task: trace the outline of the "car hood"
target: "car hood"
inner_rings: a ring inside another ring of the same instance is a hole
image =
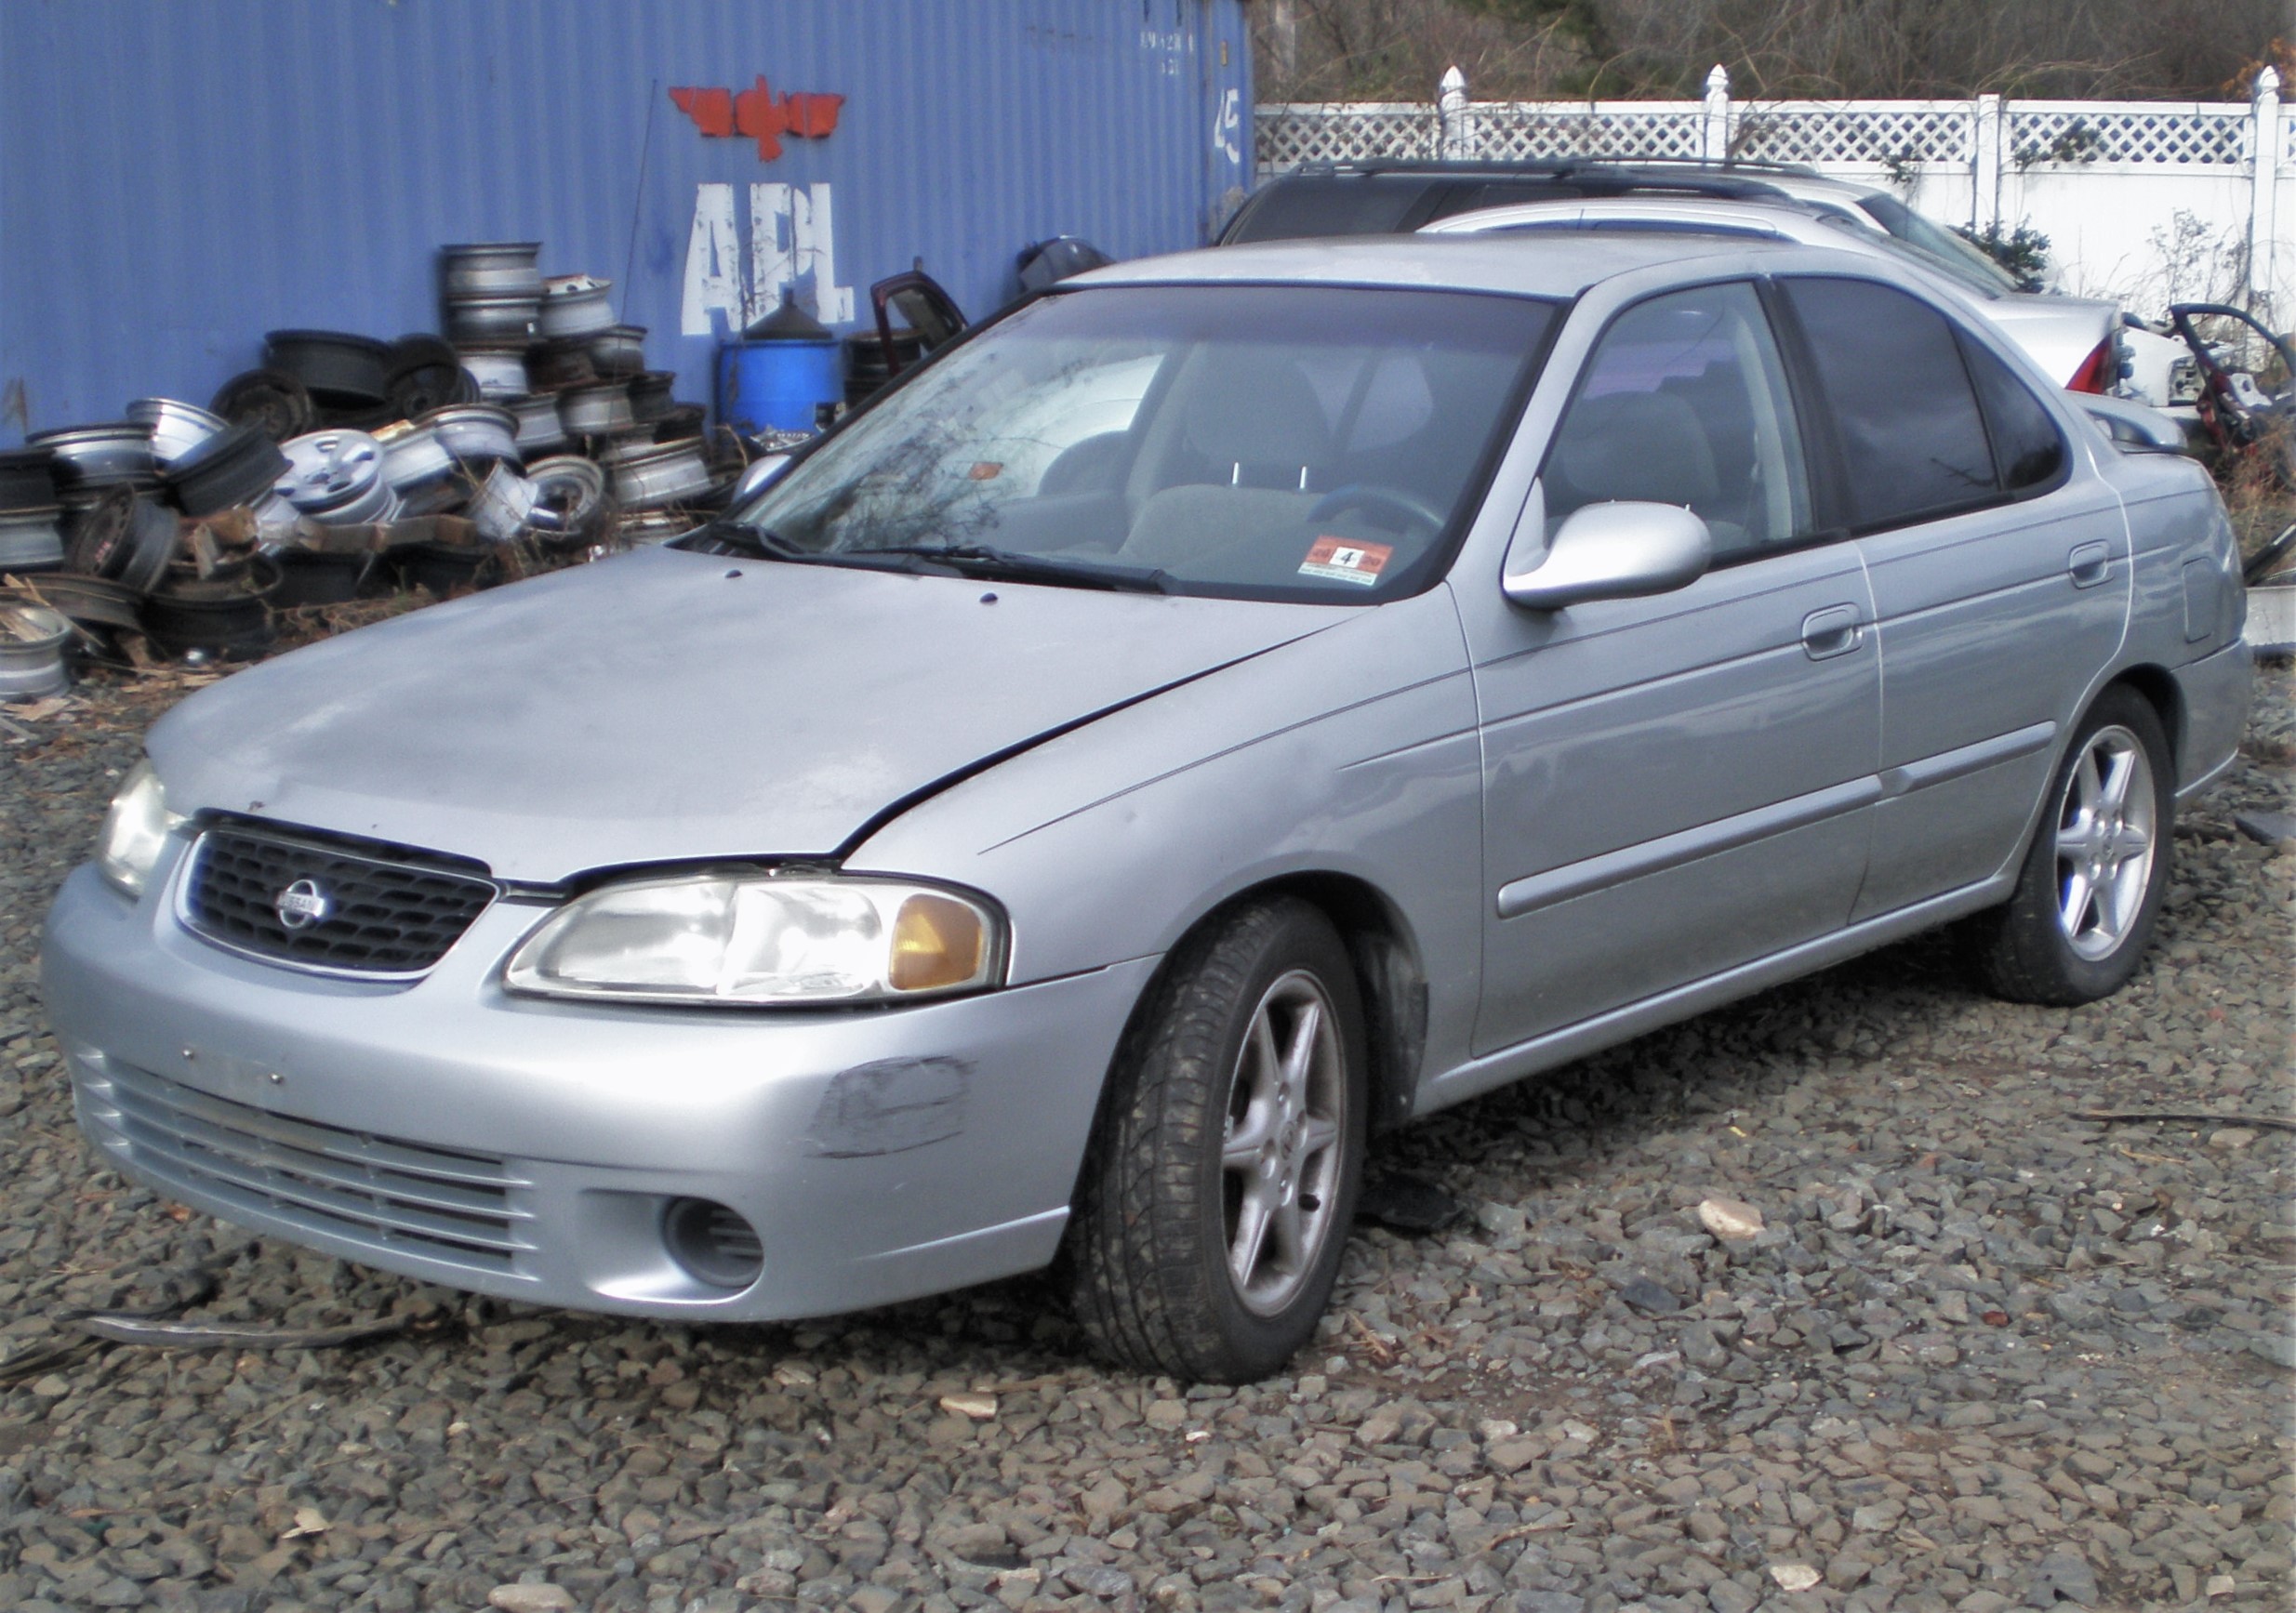
[[[252,668],[189,699],[154,727],[148,747],[175,811],[220,811],[479,859],[508,881],[554,883],[590,870],[659,861],[832,854],[888,812],[990,761],[1103,713],[1321,628],[1345,608],[1141,595],[651,550],[410,614]]]

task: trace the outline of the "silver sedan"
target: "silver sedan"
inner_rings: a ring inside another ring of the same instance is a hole
[[[676,544],[405,616],[235,675],[169,714],[47,920],[44,982],[85,1129],[107,1164],[224,1219],[375,1266],[522,1301],[692,1320],[792,1318],[948,1289],[1060,1262],[1086,1331],[1115,1359],[1196,1379],[1264,1375],[1308,1340],[1334,1286],[1368,1134],[1920,930],[1958,920],[1974,968],[2012,999],[2071,1004],[2112,992],[2139,966],[2168,876],[2173,813],[2231,761],[2250,678],[2233,536],[2210,483],[2189,461],[2109,443],[1997,333],[1878,258],[1763,241],[1583,235],[1548,241],[1389,239],[1219,249],[1087,274],[939,353],[725,518]]]

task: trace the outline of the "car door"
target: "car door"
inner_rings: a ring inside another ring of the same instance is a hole
[[[1991,347],[1925,301],[1891,285],[1848,277],[1808,276],[1779,282],[1823,396],[1836,469],[1833,518],[1853,530],[1874,590],[1882,679],[1880,765],[1885,798],[1876,807],[1873,852],[1854,918],[1884,914],[1988,879],[2013,860],[2066,732],[2123,637],[2129,597],[2128,537],[2116,496],[2069,442],[2050,409]]]
[[[1854,546],[1816,536],[1800,431],[1777,347],[1755,286],[1741,281],[1666,293],[1623,311],[1592,349],[1557,428],[1526,517],[1552,532],[1573,509],[1609,499],[1686,505],[1708,522],[1716,557],[1706,575],[1677,592],[1534,612],[1507,605],[1494,578],[1465,581],[1491,597],[1464,603],[1484,744],[1485,979],[1474,1041],[1480,1055],[1829,933],[1845,924],[1864,868],[1878,726],[1878,681],[1863,565]]]

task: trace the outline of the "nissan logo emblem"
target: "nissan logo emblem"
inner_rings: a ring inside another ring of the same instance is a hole
[[[297,931],[326,919],[331,909],[331,901],[311,879],[299,879],[280,892],[275,902],[275,911],[282,925],[289,931]]]

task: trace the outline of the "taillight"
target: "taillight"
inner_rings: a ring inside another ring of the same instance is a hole
[[[2109,336],[2092,350],[2065,385],[2065,390],[2090,394],[2106,394],[2118,367],[2112,339]]]

